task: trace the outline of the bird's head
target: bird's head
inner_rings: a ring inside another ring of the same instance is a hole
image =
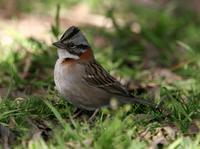
[[[58,41],[52,44],[58,48],[58,54],[59,58],[65,58],[76,59],[80,59],[84,54],[86,55],[90,49],[90,54],[92,52],[89,44],[87,40],[84,35],[83,35],[78,27],[72,26],[66,30],[62,36]],[[93,55],[92,53],[91,56]]]

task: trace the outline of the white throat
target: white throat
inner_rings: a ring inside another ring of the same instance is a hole
[[[80,57],[76,55],[70,54],[67,50],[63,49],[58,49],[58,55],[60,59],[68,58],[77,59],[75,60],[80,59]]]

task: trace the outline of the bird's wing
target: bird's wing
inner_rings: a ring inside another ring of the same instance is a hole
[[[85,70],[86,74],[84,77],[84,78],[89,85],[97,87],[103,89],[108,92],[115,95],[125,96],[129,96],[130,94],[124,86],[113,77],[100,65],[94,60],[92,62],[88,63]]]
[[[100,65],[94,60],[93,61],[87,64],[85,68],[85,72],[84,80],[91,86],[103,89],[104,90],[109,93],[110,93],[114,96],[119,97],[120,102],[125,103],[137,103],[145,105],[150,105],[148,106],[157,107],[155,106],[157,105],[150,101],[144,100],[139,99],[131,95],[125,87],[113,77]]]

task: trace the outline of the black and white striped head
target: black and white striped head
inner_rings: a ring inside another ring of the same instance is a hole
[[[53,43],[53,45],[57,47],[58,49],[58,53],[59,57],[66,58],[71,58],[78,59],[80,55],[86,51],[90,46],[86,38],[85,37],[81,32],[79,28],[74,26],[71,26],[71,27],[67,29],[60,39],[59,41]]]

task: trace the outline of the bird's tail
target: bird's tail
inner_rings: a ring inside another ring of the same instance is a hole
[[[126,97],[122,96],[120,96],[116,98],[120,101],[119,102],[126,104],[130,103],[139,104],[145,105],[156,108],[158,105],[152,101],[148,100],[139,99],[139,98],[131,96]]]
[[[152,108],[161,112],[165,112],[162,114],[167,116],[172,114],[172,112],[168,109],[163,106],[163,102],[161,102],[158,104],[155,103],[155,102],[148,100],[143,100],[133,96],[123,97],[125,96],[120,96],[116,99],[118,99],[120,103],[125,104],[131,104],[129,103],[136,104],[141,104],[143,105],[152,107]]]

